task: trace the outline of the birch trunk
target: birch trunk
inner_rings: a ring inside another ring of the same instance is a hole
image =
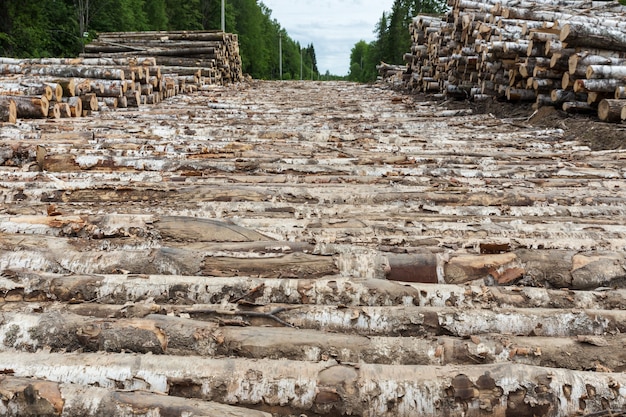
[[[608,409],[618,409],[626,405],[626,377],[616,373],[608,374],[519,365],[484,365],[466,366],[461,370],[456,366],[446,366],[342,365],[333,360],[316,363],[284,360],[204,359],[189,360],[185,357],[170,356],[167,362],[154,355],[113,354],[105,356],[90,354],[67,355],[36,353],[0,353],[0,367],[13,370],[14,378],[34,377],[64,384],[94,385],[108,389],[120,387],[126,390],[142,390],[262,409],[274,408],[289,413],[344,414],[378,416],[440,416],[442,412],[449,416],[466,416],[468,412],[479,414],[485,409],[495,415],[502,415],[514,409],[516,417],[570,416],[583,407],[586,413]],[[294,369],[299,370],[294,378]]]
[[[69,417],[87,417],[114,416],[118,417],[163,416],[180,417],[217,415],[227,417],[271,417],[271,414],[259,411],[200,400],[194,400],[173,396],[165,396],[160,393],[134,392],[55,382],[42,379],[23,378],[0,374],[0,383],[3,400],[0,404],[0,412],[3,416],[14,417],[21,417],[51,415]]]
[[[626,104],[626,100],[616,99],[603,99],[598,106],[598,117],[603,121],[615,123],[619,123],[621,120],[621,115],[622,109]]]

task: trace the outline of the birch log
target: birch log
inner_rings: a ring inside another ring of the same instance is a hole
[[[465,416],[469,412],[479,414],[487,407],[489,414],[502,415],[514,408],[516,417],[570,416],[583,408],[586,413],[622,408],[626,403],[626,377],[620,374],[606,374],[521,365],[484,365],[466,366],[461,370],[455,366],[428,366],[360,365],[340,364],[333,360],[315,363],[284,360],[209,359],[197,358],[192,362],[185,357],[170,356],[166,362],[154,355],[113,354],[105,356],[89,354],[64,355],[51,353],[0,353],[0,367],[12,370],[14,378],[45,378],[52,382],[98,386],[107,389],[117,387],[127,390],[142,390],[262,409],[272,407],[293,414],[303,413],[369,415],[402,417],[407,416],[440,416],[442,412],[449,416]],[[299,370],[294,378],[294,369]]]
[[[44,96],[14,96],[13,99],[16,105],[17,117],[20,118],[43,118],[48,116],[49,102]]]
[[[165,396],[160,393],[135,392],[55,382],[44,379],[23,378],[0,374],[0,392],[4,400],[0,403],[0,413],[5,416],[12,417],[43,416],[86,417],[109,416],[123,417],[154,416],[188,417],[199,416],[250,417],[271,417],[271,414],[239,407],[199,400],[192,400],[175,396]]]
[[[621,117],[622,109],[626,104],[626,100],[616,99],[604,99],[599,102],[598,108],[598,117],[603,121],[617,123],[621,121]]]
[[[0,96],[0,122],[7,122],[12,124],[16,123],[17,119],[17,110],[15,101],[12,97],[6,96]]]
[[[562,26],[560,34],[560,40],[568,44],[569,47],[576,46],[593,47],[603,49],[607,49],[626,52],[626,31],[620,29],[607,27],[600,25],[594,25],[578,23],[567,23]]]

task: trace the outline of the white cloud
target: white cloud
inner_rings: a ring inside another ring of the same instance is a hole
[[[319,70],[323,73],[327,70],[336,75],[346,75],[349,68],[349,60],[351,48],[360,40],[371,41],[375,38],[373,31],[383,12],[391,10],[393,0],[354,0],[332,1],[280,0],[263,0],[264,4],[272,10],[272,18],[277,20],[283,28],[287,30],[291,38],[303,45],[314,44]]]

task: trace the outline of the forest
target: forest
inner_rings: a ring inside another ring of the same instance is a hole
[[[395,0],[391,11],[383,12],[374,30],[375,40],[369,43],[363,40],[357,42],[351,50],[350,61],[350,68],[348,79],[352,81],[365,82],[370,82],[375,80],[377,76],[376,65],[382,61],[391,64],[404,64],[403,55],[411,50],[411,41],[408,28],[413,17],[419,14],[430,13],[442,13],[446,8],[445,1],[439,0]]]
[[[40,57],[73,57],[78,55],[86,44],[100,32],[120,31],[167,30],[218,30],[221,26],[221,0],[1,0],[0,5],[0,55],[19,58]],[[301,58],[304,78],[310,78],[318,72],[314,46],[310,44],[305,46],[291,39],[286,31],[271,15],[271,10],[258,0],[227,0],[225,17],[226,31],[238,34],[244,72],[258,79],[279,79],[279,38],[281,38],[283,58],[283,79],[299,79],[301,72]]]

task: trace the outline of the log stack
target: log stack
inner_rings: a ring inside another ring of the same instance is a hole
[[[450,0],[451,9],[444,17],[421,15],[414,18],[410,27],[413,44],[410,53],[405,55],[406,66],[403,74],[404,86],[410,90],[441,94],[452,98],[480,100],[493,97],[514,102],[535,101],[537,106],[552,105],[569,112],[586,112],[598,115],[601,120],[616,122],[622,121],[626,86],[626,8],[615,2],[595,2],[574,0],[521,2],[486,0],[479,1]],[[378,70],[384,78],[386,72],[382,65]]]
[[[192,92],[212,86],[237,82],[242,79],[241,64],[237,35],[219,32],[117,32],[100,34],[99,38],[86,46],[86,52],[81,58],[58,58],[24,59],[0,58],[0,121],[14,123],[17,118],[54,118],[87,115],[94,111],[138,106],[142,104],[156,104],[181,92]]]
[[[622,150],[596,152],[574,144],[560,129],[540,129],[482,114],[442,111],[437,101],[417,102],[389,88],[341,82],[258,82],[251,86],[217,86],[210,91],[175,96],[166,104],[56,123],[34,118],[0,130],[0,312],[0,415],[127,416],[328,416],[433,417],[498,416],[525,417],[624,416],[626,408],[626,224],[626,182]]]
[[[240,81],[242,77],[242,70],[237,35],[216,31],[155,31],[151,32],[115,32],[99,33],[97,38],[85,47],[84,57],[113,57],[146,56],[155,57],[157,65],[161,66],[164,72],[182,75],[197,75],[202,80],[201,84],[226,84]]]

